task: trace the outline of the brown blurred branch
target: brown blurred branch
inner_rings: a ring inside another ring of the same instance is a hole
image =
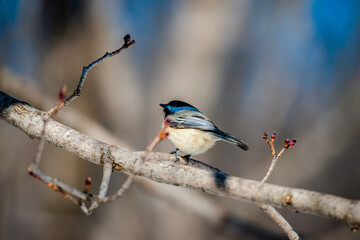
[[[300,189],[286,187],[249,180],[227,175],[222,173],[196,167],[190,165],[174,164],[174,156],[164,153],[149,153],[137,172],[134,172],[137,161],[142,158],[144,152],[133,152],[122,146],[110,145],[76,131],[53,120],[49,120],[48,127],[48,132],[45,137],[46,142],[60,148],[97,165],[102,165],[104,157],[113,155],[113,169],[128,174],[135,174],[154,181],[195,189],[216,195],[252,202],[262,203],[294,211],[313,214],[346,222],[355,230],[360,222],[360,201],[342,198],[337,196]],[[31,138],[41,138],[43,117],[45,113],[33,108],[28,104],[15,99],[0,91],[0,118],[25,132]]]

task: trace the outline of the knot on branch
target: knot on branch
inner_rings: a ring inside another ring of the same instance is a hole
[[[77,89],[75,90],[74,91],[73,95],[76,96],[80,96],[81,92],[81,90]]]

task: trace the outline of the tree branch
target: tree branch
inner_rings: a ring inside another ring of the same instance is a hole
[[[215,202],[207,196],[194,191],[182,191],[174,192],[166,186],[143,178],[136,178],[134,180],[139,188],[143,191],[175,209],[180,212],[188,212],[201,218],[211,224],[214,228],[229,229],[235,230],[240,232],[244,231],[254,233],[260,238],[267,236],[273,236],[273,240],[281,237],[271,233],[258,226],[240,218],[225,206],[219,202]],[[24,76],[15,74],[12,70],[4,66],[0,66],[0,89],[6,91],[15,93],[19,97],[28,100],[44,109],[48,108],[50,103],[55,99],[49,96],[45,92],[41,91],[41,87],[36,85],[36,81],[32,79],[26,81]],[[68,114],[58,114],[57,119],[62,122],[72,126],[79,131],[83,132],[92,136],[96,136],[104,141],[123,146],[127,146],[126,142],[122,141],[116,136],[94,120],[84,115],[79,111],[75,110],[71,105],[67,105]],[[99,203],[106,202],[113,202],[123,195],[124,191],[130,187],[134,175],[128,175],[128,177],[116,193],[111,196],[107,196],[102,199],[96,199]],[[200,167],[214,171],[221,171],[199,161],[191,160],[188,165]],[[91,177],[85,180],[85,186],[84,193],[89,193],[91,185]],[[87,208],[81,210],[86,212]],[[38,96],[42,96],[40,100]]]
[[[360,201],[348,199],[332,195],[301,189],[286,187],[249,180],[227,175],[222,172],[174,163],[174,156],[164,153],[148,153],[146,158],[137,171],[134,171],[137,162],[142,159],[144,152],[133,152],[122,146],[110,145],[78,132],[53,120],[49,120],[47,133],[44,140],[51,144],[97,165],[104,165],[104,159],[110,154],[114,159],[113,170],[130,174],[135,174],[154,181],[195,189],[216,195],[251,202],[262,203],[294,211],[313,214],[346,222],[355,232],[360,222]],[[0,91],[0,118],[23,131],[31,138],[40,138],[42,133],[44,112],[35,109],[28,104],[15,99]]]

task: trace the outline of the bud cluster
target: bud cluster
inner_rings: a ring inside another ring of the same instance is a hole
[[[288,137],[284,142],[284,148],[288,149],[288,148],[292,147],[296,144],[296,140],[294,139],[290,141]]]

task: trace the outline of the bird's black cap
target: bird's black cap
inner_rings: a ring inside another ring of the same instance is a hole
[[[165,117],[170,114],[172,114],[178,111],[185,110],[190,110],[199,111],[198,109],[191,105],[185,102],[178,100],[173,100],[166,104],[159,104],[160,106],[164,108],[165,116]]]
[[[191,107],[196,109],[195,107],[185,102],[178,100],[173,100],[171,101],[167,104],[160,104],[160,106],[164,108],[168,106],[175,107]]]

